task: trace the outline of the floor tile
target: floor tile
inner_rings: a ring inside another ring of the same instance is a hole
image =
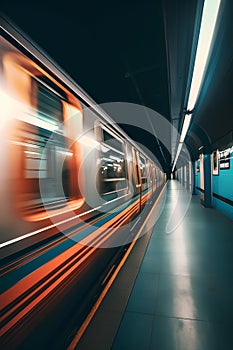
[[[156,274],[160,273],[161,269],[161,254],[146,254],[143,261],[143,264],[141,265],[140,272],[147,273],[152,273]]]
[[[226,350],[233,349],[233,340],[231,328],[221,324],[211,324],[207,322],[161,317],[155,317],[153,325],[150,347],[151,350],[159,349],[164,350]]]
[[[122,321],[117,335],[111,350],[148,350],[150,345],[151,335],[153,323],[153,316],[149,315],[141,314],[130,312],[125,312],[124,316]]]
[[[233,281],[231,277],[232,276],[222,277],[220,282],[218,277],[211,275],[204,275],[200,277],[178,276],[160,275],[159,286],[156,310],[156,314],[166,316],[188,318],[209,321],[226,322],[231,322],[233,311]]]
[[[159,281],[159,276],[155,274],[145,273],[140,272],[138,276],[130,297],[126,310],[129,311],[145,313],[149,314],[153,314],[155,311]]]

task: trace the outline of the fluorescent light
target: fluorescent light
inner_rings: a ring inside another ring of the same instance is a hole
[[[184,142],[184,140],[186,136],[190,123],[192,115],[186,115],[184,121],[181,134],[180,138],[180,142]]]
[[[190,123],[192,115],[186,115],[184,121],[182,128],[182,130],[178,147],[176,155],[173,163],[172,172],[173,172],[178,158],[183,145],[183,143],[185,139]]]
[[[203,10],[202,16],[199,36],[196,54],[193,72],[190,90],[188,100],[187,106],[187,110],[191,111],[194,109],[198,96],[206,67],[207,61],[209,54],[214,32],[220,6],[221,0],[205,0]],[[192,114],[188,114],[190,115],[185,115],[185,117],[181,133],[179,144],[174,162],[173,163],[172,172],[173,172],[178,158],[190,124]]]
[[[173,164],[172,171],[173,172],[178,158],[182,148],[183,144],[181,141],[178,146],[178,147],[175,159]]]
[[[221,0],[205,0],[204,5],[202,17],[199,37],[193,73],[190,91],[188,100],[187,109],[189,110],[193,110],[199,93],[209,53],[214,31],[219,9]]]

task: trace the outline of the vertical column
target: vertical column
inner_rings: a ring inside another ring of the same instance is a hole
[[[194,161],[192,161],[191,170],[192,171],[191,176],[192,189],[192,193],[193,195],[197,195],[196,184],[196,162]]]
[[[211,160],[211,155],[209,154],[205,154],[203,155],[204,167],[204,196],[203,205],[208,208],[212,207],[212,200],[213,202],[212,193],[212,179]]]

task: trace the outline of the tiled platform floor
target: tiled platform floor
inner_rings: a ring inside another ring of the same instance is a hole
[[[184,216],[186,198],[182,196],[182,190],[178,182],[172,181],[168,183],[165,207],[154,229],[148,245],[146,236],[139,240],[127,262],[121,271],[89,327],[76,348],[82,350],[86,349],[138,350],[156,349],[163,350],[228,350],[233,349],[233,222],[228,219],[213,209],[203,208],[200,204],[200,198],[196,196],[192,197],[188,210]],[[175,219],[182,218],[180,225],[172,232],[166,234],[166,228],[170,215],[176,207]]]

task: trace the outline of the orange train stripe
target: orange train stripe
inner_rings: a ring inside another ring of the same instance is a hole
[[[45,265],[41,267],[9,289],[9,290],[2,294],[2,307],[8,305],[19,296],[24,293],[37,282],[44,277],[56,267],[59,266],[59,262],[67,260],[67,258],[72,256],[74,253],[77,253],[77,244],[66,251],[62,253],[57,257],[52,260]],[[136,207],[138,202],[132,204],[121,213],[109,221],[108,223],[112,224],[120,219],[123,215],[127,214],[125,219],[122,221],[125,222],[129,218]],[[21,318],[28,312],[29,305],[28,305],[7,324],[2,330],[2,335],[6,331]],[[11,308],[11,313],[23,303],[27,300],[39,289],[51,280],[49,277],[42,285],[32,292],[12,309]],[[87,254],[75,264],[75,268],[83,262],[98,247],[95,247]],[[30,304],[31,305],[30,310],[35,303],[35,300],[38,302],[42,300],[41,296],[45,294],[47,295],[51,289],[51,286],[32,302]],[[69,268],[69,273],[67,272],[55,282],[53,284],[53,290],[58,282],[63,279],[74,270]],[[95,236],[98,237],[97,232],[101,231],[99,229],[95,231]],[[83,242],[84,241],[79,241],[79,247]],[[116,231],[119,226],[118,225],[114,231]],[[105,223],[106,229],[108,229],[107,225]],[[77,255],[75,254],[75,259],[77,259]],[[60,273],[62,270],[60,270],[56,273]],[[142,196],[146,198],[146,195]],[[62,268],[62,269],[66,268],[66,266]],[[4,319],[7,315],[4,315]],[[54,274],[53,276],[53,277],[57,274]],[[112,233],[112,229],[110,232]]]
[[[13,301],[19,296],[24,293],[38,281],[38,276],[39,274],[41,279],[45,277],[48,273],[52,272],[53,269],[58,266],[61,261],[65,261],[69,257],[77,252],[77,245],[76,245],[63,252],[58,256],[54,258],[44,265],[17,283],[1,295],[0,302],[1,308],[3,308]],[[108,228],[116,221],[125,213],[131,208],[137,204],[133,203],[122,212],[106,223],[110,224],[108,226],[105,224],[98,229],[93,233],[86,238],[80,241],[79,244],[87,245],[89,243],[88,240],[95,235],[101,232],[103,227]]]
[[[44,291],[40,295],[34,299],[22,310],[15,316],[1,329],[0,334],[1,336],[5,333],[14,325],[21,319],[33,308],[40,302],[53,290],[67,277],[83,263],[98,247],[93,248],[88,247],[85,249],[89,251],[85,256],[78,260],[75,264],[71,260],[69,263],[70,266],[68,271],[64,271],[64,273],[58,278]],[[19,303],[12,309],[8,313],[3,316],[6,317],[24,303],[31,297],[47,284],[59,274],[68,267],[64,266],[61,270],[57,271],[57,272],[29,294]],[[100,241],[99,245],[104,242],[105,238]],[[125,222],[128,218],[128,215],[124,220]],[[76,257],[72,260],[77,260],[77,255]],[[117,227],[113,230],[116,231]],[[112,231],[109,232],[112,234]]]

